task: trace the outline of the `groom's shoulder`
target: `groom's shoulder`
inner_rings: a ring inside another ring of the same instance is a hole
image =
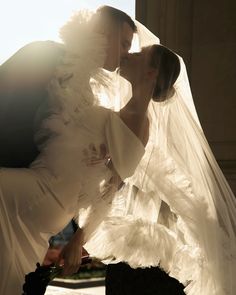
[[[17,65],[21,66],[25,65],[36,65],[53,64],[57,63],[60,58],[64,55],[64,49],[62,44],[52,41],[48,40],[46,41],[35,41],[27,44],[22,47],[18,50],[4,63],[1,66],[2,69],[11,67],[13,65]]]
[[[0,157],[0,166],[9,167],[27,167],[35,158],[38,154],[37,148],[34,142],[35,122],[35,117],[40,106],[44,104],[47,99],[47,90],[46,86],[51,77],[56,66],[59,62],[64,53],[63,47],[61,44],[51,41],[37,41],[25,45],[20,49],[8,60],[0,67]]]
[[[54,54],[64,54],[64,49],[63,44],[54,41],[48,40],[44,41],[34,41],[27,44],[20,48],[18,52],[21,54],[26,54],[33,57],[38,56],[49,56],[53,57]]]
[[[29,87],[32,88],[32,85],[38,86],[42,85],[46,85],[50,79],[57,65],[60,64],[64,54],[64,49],[62,44],[52,41],[36,41],[25,45],[21,48],[4,63],[0,67],[0,92],[4,90],[15,89],[19,88],[27,90]]]

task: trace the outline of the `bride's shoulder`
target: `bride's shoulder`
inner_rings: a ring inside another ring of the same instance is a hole
[[[92,121],[95,123],[103,121],[106,121],[112,112],[112,110],[101,106],[96,105],[87,108],[83,110],[82,117],[84,121]]]

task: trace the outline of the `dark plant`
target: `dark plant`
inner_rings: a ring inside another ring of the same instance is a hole
[[[48,285],[54,278],[62,273],[62,267],[53,264],[45,266],[40,266],[39,262],[36,265],[36,270],[33,272],[28,273],[30,274],[25,275],[25,282],[23,286],[23,291],[22,295],[44,295],[46,291],[46,289]]]

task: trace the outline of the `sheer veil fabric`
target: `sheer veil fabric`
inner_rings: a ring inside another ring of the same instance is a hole
[[[151,102],[148,111],[150,123],[150,137],[143,156],[133,175],[125,180],[125,186],[117,193],[109,216],[100,226],[86,246],[90,253],[102,259],[107,263],[116,263],[124,260],[133,267],[142,267],[159,266],[186,286],[185,291],[188,295],[202,294],[207,295],[234,295],[236,286],[235,280],[236,266],[236,203],[235,198],[209,147],[197,115],[192,96],[185,65],[183,60],[180,56],[181,72],[175,84],[175,94],[165,102]],[[159,39],[140,23],[136,22],[138,30],[134,47],[136,51],[140,47],[160,43]],[[131,93],[130,87],[121,77],[120,86],[120,107],[125,103],[124,92],[129,98]]]

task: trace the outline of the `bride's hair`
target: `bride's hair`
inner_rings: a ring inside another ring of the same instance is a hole
[[[173,96],[175,91],[173,86],[180,73],[180,62],[178,56],[173,52],[167,48],[161,45],[153,45],[152,48],[151,63],[150,65],[154,68],[158,70],[157,80],[154,88],[153,95],[153,100],[158,101],[163,101]]]

